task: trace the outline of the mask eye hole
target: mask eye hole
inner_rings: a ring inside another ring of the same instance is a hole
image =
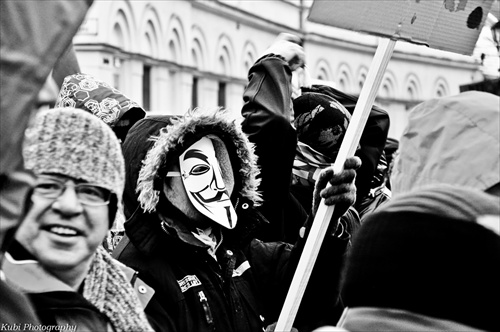
[[[193,167],[190,172],[190,175],[200,175],[204,174],[210,170],[210,167],[207,165],[197,165]]]

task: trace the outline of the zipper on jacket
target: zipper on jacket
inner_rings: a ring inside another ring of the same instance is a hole
[[[202,305],[206,320],[206,321],[208,325],[212,325],[213,323],[213,318],[207,299],[203,291],[199,291],[198,294],[200,301],[201,305]]]

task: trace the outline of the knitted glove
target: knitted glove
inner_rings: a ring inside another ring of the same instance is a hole
[[[262,55],[273,54],[278,55],[284,58],[289,65],[292,71],[296,70],[298,68],[303,66],[305,62],[305,54],[303,48],[300,44],[302,43],[301,39],[297,36],[291,34],[285,33],[280,33],[273,43]]]
[[[335,205],[335,209],[331,220],[336,220],[341,217],[356,200],[356,188],[355,183],[356,171],[361,165],[361,160],[357,157],[351,157],[346,159],[343,170],[338,174],[333,174],[333,166],[323,169],[319,175],[317,182],[316,180],[313,196],[313,214],[315,215],[320,202],[323,197],[326,205]],[[331,185],[327,187],[328,181]]]

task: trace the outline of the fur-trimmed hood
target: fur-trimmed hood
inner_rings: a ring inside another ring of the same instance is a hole
[[[141,168],[138,179],[136,192],[139,194],[138,199],[143,210],[150,212],[155,211],[159,200],[160,188],[157,183],[162,183],[164,167],[174,158],[178,158],[181,153],[192,144],[205,135],[210,134],[218,136],[225,144],[229,153],[235,176],[235,194],[252,201],[254,205],[258,205],[261,199],[257,189],[259,181],[256,177],[259,173],[253,146],[243,132],[236,118],[228,111],[221,109],[214,111],[196,109],[189,112],[184,116],[172,119],[171,124],[160,131],[159,135],[152,138],[154,145],[148,152]],[[233,204],[237,203],[233,199]]]
[[[125,230],[132,243],[143,253],[154,251],[165,243],[161,238],[163,232],[160,225],[164,217],[171,219],[178,225],[173,225],[178,235],[183,231],[175,212],[164,206],[159,205],[164,172],[168,163],[176,161],[186,148],[203,136],[211,134],[220,138],[226,145],[234,172],[235,185],[231,199],[238,215],[239,221],[234,230],[228,230],[225,240],[241,242],[248,238],[263,221],[260,215],[252,206],[260,205],[261,197],[257,190],[260,181],[257,177],[259,172],[253,146],[241,129],[239,119],[225,110],[208,110],[196,109],[183,116],[153,115],[138,121],[130,130],[122,146],[126,165],[126,183],[123,197],[126,217]],[[167,216],[159,217],[163,212]]]

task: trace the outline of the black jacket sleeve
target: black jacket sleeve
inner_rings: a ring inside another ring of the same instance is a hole
[[[260,190],[263,196],[263,205],[259,208],[261,213],[271,222],[257,235],[261,240],[272,241],[288,240],[288,234],[294,237],[296,232],[304,222],[306,214],[300,206],[290,206],[297,202],[290,198],[290,182],[297,141],[296,133],[290,122],[290,115],[292,111],[291,88],[291,80],[292,74],[289,66],[280,56],[268,55],[258,60],[249,71],[249,82],[244,92],[244,105],[242,109],[244,120],[242,125],[251,142],[255,144],[256,152],[261,170],[261,183]],[[299,211],[291,215],[285,216],[286,211]]]
[[[340,301],[340,291],[339,287],[343,262],[350,243],[351,236],[347,229],[351,229],[350,223],[360,222],[354,209],[350,209],[343,217],[336,233],[328,232],[323,242],[303,297],[293,326],[300,331],[311,331],[321,326],[328,325],[335,325],[341,314],[343,307]],[[295,245],[279,242],[263,242],[257,239],[251,242],[247,256],[254,272],[259,290],[263,297],[263,302],[265,306],[266,319],[270,324],[278,319],[303,250],[308,234],[308,230],[304,238],[300,238]]]

